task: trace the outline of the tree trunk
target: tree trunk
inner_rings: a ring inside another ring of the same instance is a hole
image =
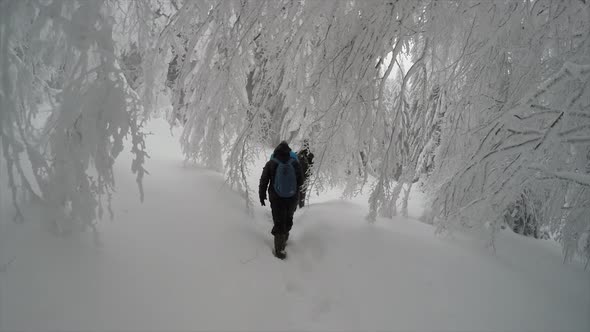
[[[408,215],[408,208],[407,210],[409,197],[413,184],[413,182],[410,182],[408,185],[407,189],[405,191],[403,200],[402,205],[402,216],[407,217]]]

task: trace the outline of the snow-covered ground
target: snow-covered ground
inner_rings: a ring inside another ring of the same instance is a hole
[[[158,134],[147,138],[151,157],[146,166],[151,174],[145,178],[145,202],[140,204],[128,156],[122,156],[117,164],[117,193],[114,199],[115,221],[104,220],[99,224],[101,247],[95,247],[90,234],[66,238],[56,238],[42,231],[36,223],[11,224],[3,213],[2,262],[16,258],[0,276],[0,330],[36,331],[219,330],[292,330],[533,331],[590,331],[590,273],[577,263],[563,265],[560,248],[554,242],[527,239],[506,231],[499,234],[496,254],[491,253],[476,237],[463,234],[436,236],[431,226],[410,218],[380,219],[373,225],[365,221],[366,205],[338,200],[333,193],[311,198],[311,205],[296,212],[293,232],[287,248],[288,260],[280,261],[271,255],[270,209],[256,206],[253,216],[249,216],[239,195],[227,188],[222,175],[184,164],[174,137],[170,137],[162,120],[151,125]],[[419,202],[413,202],[411,213],[419,211]],[[254,170],[251,178],[254,183],[260,170]]]

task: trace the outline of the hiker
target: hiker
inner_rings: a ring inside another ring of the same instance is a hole
[[[303,208],[305,204],[305,200],[308,183],[307,181],[311,174],[311,169],[313,162],[314,154],[309,151],[309,142],[306,138],[303,143],[303,148],[297,153],[297,157],[302,169],[303,179],[303,184],[299,198],[299,207]]]
[[[275,149],[271,159],[265,165],[260,179],[259,188],[259,197],[262,206],[265,206],[266,195],[267,189],[271,206],[273,222],[274,225],[271,232],[274,237],[275,256],[281,259],[286,258],[285,246],[291,229],[293,224],[293,216],[296,209],[299,196],[303,181],[303,177],[300,164],[291,152],[291,147],[283,140]]]

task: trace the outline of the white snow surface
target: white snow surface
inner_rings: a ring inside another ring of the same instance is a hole
[[[525,238],[504,230],[498,235],[495,254],[475,236],[467,234],[435,235],[433,227],[411,218],[378,219],[374,225],[366,221],[367,206],[360,198],[353,201],[338,200],[336,192],[312,195],[310,205],[296,212],[293,230],[287,248],[288,258],[284,262],[272,256],[270,208],[256,206],[253,215],[248,215],[242,198],[225,185],[223,175],[184,164],[177,142],[162,120],[154,120],[150,125],[156,134],[147,138],[151,157],[146,166],[151,175],[144,177],[145,203],[140,203],[134,177],[130,171],[130,155],[124,155],[116,162],[117,192],[114,198],[115,221],[103,220],[98,224],[102,246],[95,246],[90,233],[62,238],[48,234],[34,221],[17,226],[2,212],[1,263],[12,262],[0,275],[0,331],[216,331],[314,330],[461,331],[590,331],[590,273],[579,263],[563,264],[560,247],[554,242]],[[264,160],[250,174],[254,191]],[[414,200],[409,212],[418,217],[420,204]]]

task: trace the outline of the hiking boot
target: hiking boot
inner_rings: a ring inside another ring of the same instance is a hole
[[[286,257],[285,247],[286,239],[286,235],[280,234],[279,235],[275,235],[274,239],[275,251],[275,256],[280,259],[285,259]]]
[[[281,252],[276,252],[275,250],[275,257],[276,257],[282,260],[286,259],[286,253],[285,251]]]

